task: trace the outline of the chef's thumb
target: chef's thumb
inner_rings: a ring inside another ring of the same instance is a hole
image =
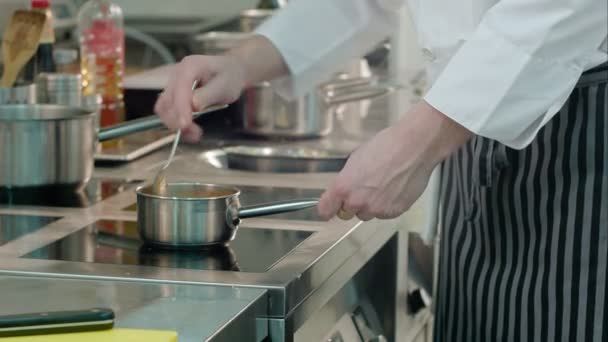
[[[318,212],[321,217],[326,220],[329,220],[335,216],[342,206],[343,200],[334,190],[333,186],[325,191],[322,195],[317,206]]]

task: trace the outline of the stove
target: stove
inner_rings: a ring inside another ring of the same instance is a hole
[[[279,201],[303,198],[319,198],[324,190],[316,189],[303,189],[279,187],[245,186],[226,185],[237,187],[241,192],[239,197],[241,205],[245,206],[266,203],[275,201]],[[303,210],[269,216],[269,218],[278,219],[294,220],[317,221],[324,221],[318,214],[316,208],[310,208]],[[122,210],[135,212],[137,208],[136,202],[131,204]]]
[[[27,258],[109,264],[134,265],[202,270],[236,271],[260,273],[265,272],[314,233],[307,231],[253,228],[239,228],[236,237],[229,245],[191,250],[166,250],[153,248],[144,244],[138,236],[136,222],[124,221],[100,220],[60,240],[32,252],[23,258]]]
[[[10,207],[18,205],[35,206],[56,207],[79,208],[87,208],[101,201],[119,193],[133,188],[142,181],[139,180],[106,179],[100,178],[92,178],[85,188],[77,191],[73,187],[55,186],[30,187],[24,188],[12,189],[0,188],[0,206],[4,205]]]
[[[0,246],[5,244],[20,237],[38,230],[51,223],[61,218],[57,217],[34,216],[24,215],[16,215],[2,214],[0,217]]]

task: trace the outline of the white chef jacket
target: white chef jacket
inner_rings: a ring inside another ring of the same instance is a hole
[[[513,148],[522,148],[531,142],[540,128],[552,118],[565,102],[583,72],[608,60],[607,46],[608,26],[608,0],[408,0],[408,4],[417,32],[419,43],[431,60],[429,71],[432,86],[424,98],[429,104],[476,134],[497,140]],[[397,29],[399,8],[405,4],[406,0],[292,0],[282,11],[260,27],[257,32],[267,37],[280,51],[290,71],[290,77],[282,84],[289,86],[293,94],[302,94],[353,57],[361,56]]]

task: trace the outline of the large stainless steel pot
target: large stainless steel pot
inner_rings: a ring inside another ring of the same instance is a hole
[[[151,186],[144,186],[137,188],[137,223],[140,236],[144,242],[169,248],[185,248],[229,243],[234,237],[241,219],[276,214],[304,209],[316,206],[318,199],[304,199],[289,201],[277,202],[246,207],[241,207],[239,200],[240,191],[236,188],[209,184],[189,183],[172,183],[167,185],[167,191],[162,195],[157,195]]]
[[[159,127],[163,125],[158,117],[154,116],[131,121],[97,131],[96,113],[84,109],[54,105],[0,105],[0,188],[16,188],[54,185],[58,186],[79,187],[87,183],[92,174],[94,165],[94,155],[98,141],[104,141],[141,131]],[[197,116],[221,107],[214,107],[194,115]]]
[[[245,90],[240,100],[244,102],[242,106],[243,110],[243,133],[266,137],[297,138],[313,138],[325,136],[333,130],[333,117],[331,109],[335,105],[368,99],[384,95],[391,91],[390,87],[370,84],[370,79],[362,78],[358,78],[331,83],[321,87],[296,100],[287,100],[275,92],[269,83],[258,84]]]
[[[338,104],[368,99],[382,95],[390,91],[390,87],[374,85],[374,80],[370,76],[369,67],[365,59],[357,58],[345,64],[342,70],[337,70],[334,75],[328,75],[328,83],[320,86],[306,95],[294,101],[285,99],[275,92],[269,82],[264,82],[247,88],[239,98],[237,108],[241,109],[242,127],[243,132],[257,136],[275,138],[314,138],[324,136],[330,133],[333,127],[333,117],[330,112],[331,107]],[[201,34],[196,36],[191,43],[192,52],[207,55],[219,55],[235,47],[256,34],[252,32],[233,32],[215,31]],[[248,16],[263,17],[271,13],[251,11]]]

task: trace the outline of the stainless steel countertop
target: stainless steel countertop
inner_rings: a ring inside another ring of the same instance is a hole
[[[245,330],[239,324],[255,323],[255,318],[265,313],[267,309],[266,291],[261,289],[233,288],[229,287],[153,284],[113,281],[95,281],[3,276],[0,280],[0,315],[50,311],[79,310],[101,307],[112,308],[116,315],[115,327],[121,328],[177,331],[180,342],[194,342],[205,341],[213,337],[215,341],[231,341],[221,336],[222,330],[226,325],[233,324],[231,331]],[[244,336],[240,341],[260,341],[252,336]],[[263,337],[267,332],[262,330],[258,332]],[[243,321],[233,321],[237,316]]]
[[[86,209],[30,207],[0,207],[0,214],[29,214],[55,216],[62,218],[35,232],[24,236],[0,247],[0,276],[31,276],[86,280],[112,280],[111,284],[127,284],[119,282],[137,282],[139,286],[158,288],[180,284],[215,285],[202,288],[211,291],[237,291],[232,287],[267,289],[269,298],[268,317],[284,318],[297,309],[313,312],[315,308],[301,305],[305,300],[312,303],[323,303],[324,298],[308,300],[319,287],[331,277],[337,286],[352,277],[397,230],[404,225],[402,218],[382,221],[378,220],[363,223],[355,219],[348,221],[332,220],[327,222],[298,221],[267,218],[245,220],[240,229],[257,228],[307,230],[315,233],[264,273],[253,273],[214,271],[201,271],[143,266],[115,265],[28,259],[20,257],[52,242],[60,239],[100,219],[136,220],[135,213],[121,210],[136,201],[134,190],[116,195]],[[233,145],[239,141],[208,140],[196,145],[181,145],[168,174],[168,181],[177,179],[221,184],[291,187],[303,189],[324,189],[335,174],[274,174],[216,169],[200,158],[204,150],[228,143]],[[407,88],[386,97],[371,102],[343,105],[337,109],[335,131],[325,139],[282,143],[350,151],[377,132],[397,119],[414,100]],[[96,168],[96,176],[113,178],[152,179],[169,152],[165,149],[130,163],[116,167]],[[335,272],[347,263],[349,271]],[[330,296],[331,292],[325,291],[323,295]],[[248,143],[268,144],[266,142],[253,142]],[[262,292],[246,292],[258,295]],[[84,283],[74,282],[74,286]],[[38,279],[42,282],[50,280]]]

